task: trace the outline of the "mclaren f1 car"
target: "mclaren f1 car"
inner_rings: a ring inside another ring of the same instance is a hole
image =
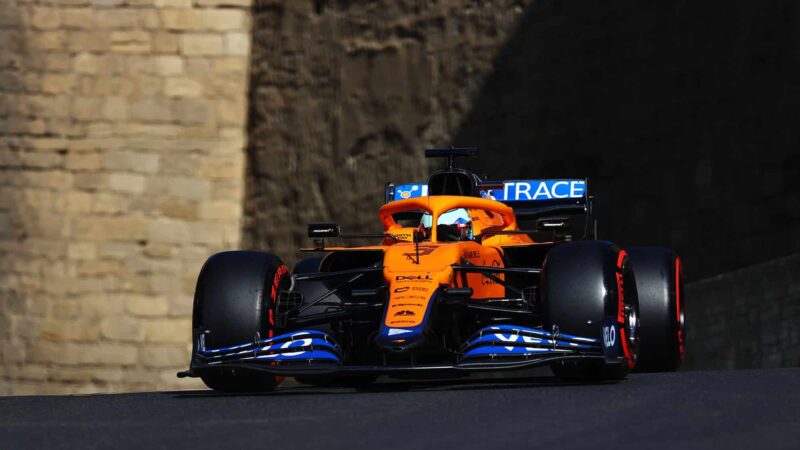
[[[634,368],[649,371],[676,371],[685,354],[684,305],[681,260],[671,250],[657,247],[620,248],[610,242],[597,239],[594,197],[589,195],[586,180],[570,179],[489,181],[467,170],[455,167],[455,157],[478,155],[475,148],[428,149],[425,156],[447,158],[446,168],[433,173],[425,184],[386,184],[386,201],[378,213],[383,232],[372,235],[346,235],[333,223],[307,225],[313,246],[304,250],[312,255],[297,262],[292,272],[274,254],[252,251],[228,251],[210,256],[199,274],[193,308],[193,350],[189,369],[177,375],[199,377],[212,389],[224,391],[260,391],[274,389],[286,375],[308,384],[365,384],[382,375],[398,378],[455,377],[481,371],[503,371],[548,365],[560,379],[578,381],[621,380]],[[354,239],[373,239],[373,246],[329,246],[330,241]]]

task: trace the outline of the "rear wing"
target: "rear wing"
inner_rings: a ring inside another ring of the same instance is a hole
[[[520,229],[536,230],[542,219],[564,218],[570,229],[562,233],[568,241],[575,238],[596,239],[596,222],[593,205],[593,197],[588,194],[588,183],[586,179],[541,179],[539,180],[507,180],[500,182],[481,182],[476,186],[480,196],[503,202],[514,209]],[[387,182],[385,196],[386,203],[393,201],[428,195],[428,185],[416,183],[396,184]]]

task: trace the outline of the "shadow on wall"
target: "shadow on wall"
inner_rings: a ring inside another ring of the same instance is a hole
[[[384,183],[389,180],[400,181],[425,180],[429,171],[421,149],[427,146],[446,144],[491,70],[491,62],[523,14],[525,0],[497,0],[491,8],[479,1],[422,2],[418,0],[380,0],[371,2],[319,1],[254,2],[253,12],[253,38],[250,85],[248,171],[244,234],[246,247],[268,249],[291,261],[298,247],[311,244],[305,234],[304,223],[338,221],[347,232],[380,232],[376,212],[384,198]]]
[[[793,2],[662,2],[658,3],[571,1],[545,1],[528,8],[518,30],[494,61],[494,70],[455,134],[454,145],[480,145],[484,156],[470,164],[494,178],[589,176],[590,190],[599,196],[600,237],[625,245],[654,244],[674,247],[684,258],[688,278],[698,279],[800,250],[800,151],[796,150],[800,135],[797,117],[800,104],[800,6]]]

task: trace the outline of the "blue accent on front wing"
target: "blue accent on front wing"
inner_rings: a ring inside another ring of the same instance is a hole
[[[324,339],[318,338],[302,338],[294,340],[287,340],[262,346],[253,346],[250,348],[242,349],[221,353],[217,353],[208,355],[209,360],[241,357],[258,353],[260,354],[269,352],[270,353],[294,352],[299,348],[308,349],[308,348],[325,350],[335,354],[340,354],[339,350],[336,345]]]
[[[323,350],[313,350],[309,351],[299,351],[281,354],[273,354],[259,355],[253,359],[259,360],[284,362],[295,361],[300,361],[312,363],[317,362],[326,362],[339,363],[341,362],[340,358],[336,354]]]
[[[198,346],[198,354],[206,358],[207,364],[219,364],[238,361],[290,362],[295,361],[331,363],[341,364],[340,348],[332,338],[325,333],[317,330],[302,330],[250,343],[215,349],[206,350],[202,344],[202,339]]]
[[[527,334],[549,338],[554,337],[553,333],[544,330],[510,325],[494,325],[481,329],[476,335],[482,335],[488,333],[494,333],[498,332],[516,334]],[[585,342],[595,344],[599,344],[599,339],[581,337],[567,334],[559,333],[558,338]]]
[[[546,180],[508,180],[503,182],[505,188],[491,191],[481,191],[481,196],[505,202],[510,201],[540,201],[574,199],[579,199],[586,196],[586,181],[579,179],[548,179]],[[404,185],[390,186],[387,190],[386,197],[388,201],[393,201],[424,196],[428,195],[428,186],[424,184],[402,184]]]
[[[286,341],[291,341],[303,338],[319,338],[325,340],[330,338],[326,333],[316,330],[302,330],[281,335],[266,339],[260,340],[258,343],[252,342],[226,347],[215,349],[210,349],[200,348],[200,352],[205,354],[224,353],[234,350],[251,349],[256,345],[260,346],[280,343]]]
[[[599,340],[595,339],[563,334],[555,334],[544,330],[508,325],[497,325],[483,328],[470,339],[462,348],[462,361],[477,359],[493,359],[497,357],[516,358],[526,358],[547,353],[568,354],[581,354],[602,355],[602,350]]]
[[[550,348],[519,347],[482,346],[466,352],[463,356],[464,360],[477,357],[513,356],[528,356],[537,354],[558,352],[562,352],[565,350],[557,350]]]
[[[506,335],[499,333],[490,333],[479,337],[469,342],[469,347],[481,345],[516,346],[546,346],[551,347],[555,346],[576,349],[593,349],[597,347],[594,345],[579,343],[558,339],[548,339],[528,336],[526,335]]]

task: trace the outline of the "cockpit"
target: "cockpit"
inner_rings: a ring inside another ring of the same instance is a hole
[[[439,215],[436,226],[437,230],[438,241],[443,242],[453,242],[473,240],[474,238],[472,223],[472,219],[468,210],[464,208],[456,208]],[[420,220],[420,226],[425,232],[426,236],[430,236],[433,218],[430,213],[424,213]]]

